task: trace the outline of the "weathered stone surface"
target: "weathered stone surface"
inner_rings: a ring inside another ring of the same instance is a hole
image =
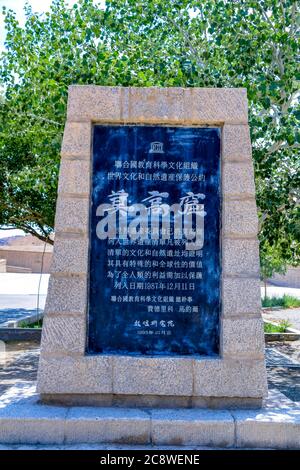
[[[56,235],[55,239],[53,259],[51,267],[51,273],[72,273],[79,274],[81,273],[87,275],[88,269],[88,248],[89,242],[87,237],[81,238],[74,238],[66,239]]]
[[[81,318],[69,316],[61,316],[63,315],[52,317],[46,315],[44,321],[41,348],[42,354],[49,352],[81,353],[83,355],[85,350],[86,330],[85,322]]]
[[[230,200],[225,198],[223,202],[223,229],[225,236],[237,236],[241,237],[248,236],[256,236],[258,229],[258,221],[256,205],[254,198],[249,200],[238,199]]]
[[[66,313],[81,314],[84,322],[85,321],[86,305],[86,298],[87,280],[83,278],[73,277],[58,277],[50,276],[47,299],[46,302],[45,311],[51,313]],[[77,341],[75,337],[73,341]]]
[[[91,152],[91,137],[92,129],[91,122],[73,122],[67,121],[64,132],[61,153],[62,157],[71,156],[73,157],[78,156],[84,156],[89,157]]]
[[[186,122],[191,123],[203,124],[234,123],[247,124],[248,115],[247,98],[246,88],[228,88],[224,89],[218,88],[189,88],[185,90],[185,110]]]
[[[249,398],[251,397],[193,397],[192,402],[193,409],[194,408],[216,409],[220,410],[243,409],[260,409],[263,405],[263,398],[261,397]],[[205,401],[207,402],[206,406],[202,405]]]
[[[236,196],[254,195],[255,193],[254,174],[252,162],[249,161],[249,163],[235,162],[226,162],[223,167],[223,175],[222,188],[223,194],[228,195],[238,195]]]
[[[107,442],[109,443],[144,444],[150,443],[150,418],[149,414],[141,410],[116,408],[102,408],[99,414],[99,408],[78,407],[71,409],[66,422],[65,439],[67,443],[85,442],[86,443],[100,443]]]
[[[263,360],[264,356],[264,342],[263,323],[261,318],[222,318],[222,356],[225,357],[229,356],[234,357],[243,357],[260,356]]]
[[[240,360],[218,359],[208,359],[206,360],[195,360],[194,369],[194,394],[199,396],[242,397],[252,398],[266,396],[267,392],[266,372],[263,360]]]
[[[224,447],[234,446],[234,423],[232,417],[228,411],[202,410],[151,410],[152,424],[152,440],[153,444],[185,445],[202,445]]]
[[[134,394],[138,395],[142,394],[151,395],[179,395],[188,396],[192,395],[193,378],[192,369],[192,360],[180,357],[164,357],[156,358],[144,357],[114,356],[114,363],[113,392],[116,394]]]
[[[40,365],[38,375],[38,392],[42,394],[45,393],[51,394],[52,393],[60,394],[71,393],[112,393],[112,360],[110,356],[100,355],[102,356],[87,356],[83,357],[77,356],[72,357],[70,356],[54,357],[43,354],[40,361]]]
[[[223,240],[222,254],[223,256],[223,273],[226,275],[239,275],[239,274],[259,276],[260,269],[259,264],[259,245],[257,239],[226,239]]]
[[[260,282],[259,278],[237,278],[225,277],[223,280],[223,313],[224,317],[247,314],[255,314],[259,315],[261,307],[260,286]]]
[[[104,87],[88,85],[90,86],[71,86],[69,90],[68,113],[68,121],[126,122],[163,123],[170,123],[176,122],[205,124],[240,123],[247,124],[247,104],[246,89],[191,88],[185,89],[181,88],[135,87],[126,88],[118,87]]]
[[[54,407],[48,407],[41,405],[34,404],[34,405],[27,404],[25,405],[16,405],[0,408],[0,443],[19,443],[23,444],[30,443],[30,444],[45,443],[62,444],[64,441],[64,424],[67,413],[66,408]]]
[[[68,110],[68,119],[64,135],[56,219],[56,238],[53,269],[55,274],[50,279],[46,310],[45,328],[39,374],[39,390],[46,396],[86,394],[105,397],[114,397],[111,402],[117,405],[120,396],[127,397],[129,403],[134,403],[134,396],[145,397],[145,403],[157,403],[159,398],[177,397],[179,407],[181,403],[196,405],[196,399],[203,404],[205,400],[236,400],[240,406],[242,398],[258,402],[265,393],[265,372],[263,360],[241,361],[227,359],[234,354],[261,354],[261,335],[258,331],[258,315],[260,307],[256,236],[257,230],[257,217],[254,197],[253,170],[251,160],[251,145],[247,120],[247,102],[245,89],[191,89],[99,87],[95,86],[72,86],[69,91]],[[87,270],[87,238],[78,239],[88,234],[90,179],[91,139],[93,122],[104,123],[146,123],[210,125],[222,126],[223,192],[223,239],[224,276],[222,295],[224,336],[222,345],[225,359],[201,360],[194,358],[174,357],[84,356],[85,332],[87,321],[87,281],[83,277]],[[254,313],[253,323],[249,323],[247,332],[244,324],[234,323],[230,317],[237,316],[239,323],[243,314],[248,318]],[[94,428],[101,438],[104,424],[98,427],[90,416],[87,421],[92,436]],[[113,439],[125,430],[113,425],[108,431]],[[185,423],[186,441],[196,439],[197,431],[189,431]],[[164,422],[159,429],[163,437],[168,430]],[[135,430],[132,424],[128,425],[129,438]],[[178,437],[175,424],[172,431],[174,439]],[[195,425],[201,432],[200,417]],[[207,436],[215,436],[210,429],[210,420]],[[109,418],[106,422],[110,428],[112,422]],[[233,163],[238,161],[245,162],[241,165]],[[237,240],[227,240],[228,236]],[[258,276],[252,279],[245,276]]]
[[[161,88],[151,87],[147,88],[131,87],[124,90],[123,118],[130,122],[161,123],[176,123],[185,119],[184,112],[184,89],[180,88]]]
[[[253,411],[245,410],[232,412],[236,422],[236,431],[237,447],[243,447],[265,448],[280,449],[300,449],[300,409],[298,408],[293,410],[273,409],[257,411]]]
[[[70,231],[82,233],[88,233],[89,206],[89,198],[67,198],[59,196],[57,200],[55,226],[55,231]]]
[[[69,92],[67,116],[68,121],[93,121],[109,123],[110,122],[120,122],[121,118],[121,104],[120,100],[122,87],[106,87],[90,85],[80,86],[81,85],[77,85],[69,87]]]
[[[71,444],[113,443],[121,445],[123,450],[128,445],[139,444],[144,445],[150,442],[155,445],[169,445],[173,449],[180,446],[197,446],[247,448],[300,449],[300,408],[295,408],[293,403],[282,408],[266,408],[259,410],[234,410],[230,412],[224,411],[200,410],[150,410],[146,412],[139,410],[82,407],[78,408],[55,407],[36,404],[27,399],[20,405],[10,404],[0,408],[0,440],[2,444],[28,444],[32,445],[39,444],[57,445],[62,443]]]
[[[60,193],[83,194],[88,196],[90,189],[90,163],[89,159],[85,160],[73,159],[61,159],[58,189],[59,194]]]
[[[247,161],[251,162],[252,149],[251,144],[249,126],[247,125],[231,125],[226,123],[223,127],[222,134],[222,155],[223,161]]]

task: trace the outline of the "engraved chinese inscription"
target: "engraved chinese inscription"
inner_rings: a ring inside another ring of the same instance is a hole
[[[221,269],[220,258],[220,132],[218,128],[148,126],[105,126],[95,125],[93,139],[93,169],[90,220],[90,256],[88,352],[93,353],[109,353],[155,355],[217,355],[219,348],[220,280]]]

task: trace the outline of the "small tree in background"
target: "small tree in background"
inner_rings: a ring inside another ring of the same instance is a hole
[[[267,300],[267,280],[271,278],[275,273],[282,274],[286,274],[287,264],[282,259],[280,252],[276,251],[276,248],[272,247],[268,247],[264,246],[264,251],[260,250],[260,259],[261,275],[261,279],[264,284],[264,299]]]

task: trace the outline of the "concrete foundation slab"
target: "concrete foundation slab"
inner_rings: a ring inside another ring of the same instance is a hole
[[[147,448],[165,446],[172,448],[195,446],[209,448],[254,448],[295,449],[300,448],[300,407],[279,392],[270,391],[269,396],[263,408],[259,410],[218,410],[180,409],[137,409],[104,407],[71,407],[39,404],[39,397],[33,385],[27,383],[9,388],[0,398],[0,446],[17,445],[80,446],[84,445],[119,446],[143,446]]]

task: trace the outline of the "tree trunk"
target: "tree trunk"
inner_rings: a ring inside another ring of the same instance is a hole
[[[264,298],[266,301],[267,297],[267,280],[268,279],[264,278]]]

